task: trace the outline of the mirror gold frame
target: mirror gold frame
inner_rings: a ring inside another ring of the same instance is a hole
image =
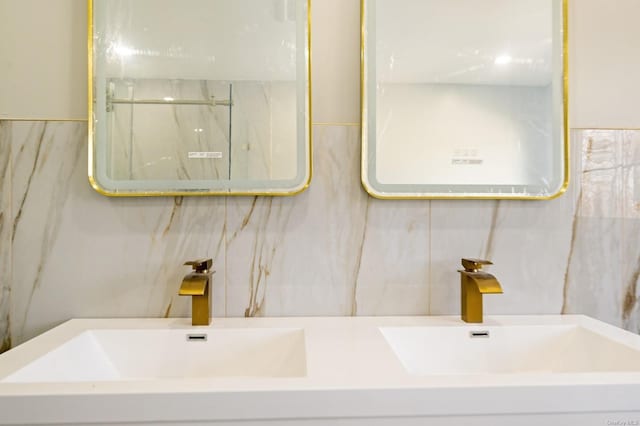
[[[562,92],[563,138],[562,142],[563,158],[562,163],[563,173],[562,182],[557,192],[550,194],[538,195],[502,192],[481,193],[413,192],[401,190],[395,191],[382,191],[374,188],[370,181],[369,175],[372,170],[369,163],[369,131],[368,104],[370,95],[367,90],[368,83],[367,24],[367,0],[360,0],[361,38],[361,133],[362,140],[361,163],[361,181],[366,192],[374,198],[390,200],[407,200],[430,199],[436,200],[461,199],[473,200],[484,199],[513,200],[550,200],[562,196],[567,190],[569,185],[570,167],[570,150],[568,104],[568,71],[569,67],[568,54],[568,0],[561,0],[562,15],[561,19],[562,29]]]
[[[307,112],[305,116],[305,133],[307,140],[305,144],[305,167],[304,180],[291,189],[283,189],[235,190],[226,189],[218,190],[204,190],[200,189],[188,190],[173,190],[115,191],[104,188],[97,180],[95,151],[96,153],[95,129],[96,121],[95,117],[94,104],[95,85],[94,80],[94,0],[87,0],[87,22],[88,84],[88,180],[93,189],[104,196],[113,197],[151,197],[174,196],[292,196],[302,193],[309,187],[313,174],[313,136],[311,119],[312,115],[312,83],[311,60],[311,0],[306,0],[307,7],[304,50],[305,48],[306,85],[305,108]]]

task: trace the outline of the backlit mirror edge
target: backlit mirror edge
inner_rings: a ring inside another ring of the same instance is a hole
[[[87,0],[87,42],[88,88],[87,92],[88,100],[88,182],[94,190],[103,196],[119,198],[136,197],[211,196],[263,196],[284,197],[295,196],[305,191],[309,188],[313,175],[313,132],[311,123],[312,111],[312,82],[311,59],[311,0],[307,0],[306,43],[305,49],[306,63],[307,92],[305,110],[305,133],[307,140],[304,147],[306,151],[305,160],[305,172],[302,181],[291,189],[259,190],[204,190],[182,191],[112,191],[102,186],[98,181],[96,171],[94,134],[95,135],[94,89],[93,34],[93,0]]]
[[[384,200],[449,200],[453,199],[462,200],[528,200],[539,201],[552,200],[558,198],[567,192],[570,182],[570,163],[571,159],[569,132],[570,127],[569,118],[569,94],[568,83],[569,73],[568,46],[569,42],[568,27],[568,10],[569,0],[562,0],[562,48],[563,116],[563,179],[557,191],[549,195],[530,195],[482,193],[469,194],[420,193],[386,192],[377,190],[369,179],[368,144],[368,122],[367,107],[368,103],[367,80],[367,49],[366,0],[360,0],[361,42],[360,50],[361,58],[361,158],[361,182],[365,191],[374,198]]]

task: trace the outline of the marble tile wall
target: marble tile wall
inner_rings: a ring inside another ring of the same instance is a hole
[[[459,312],[458,267],[461,256],[489,257],[496,263],[492,270],[501,280],[506,294],[485,298],[488,313],[584,313],[640,333],[640,131],[575,130],[572,134],[573,180],[567,195],[549,202],[485,201],[381,201],[368,197],[359,184],[359,128],[355,126],[314,126],[314,179],[309,190],[295,198],[192,198],[110,199],[93,192],[86,179],[86,124],[62,122],[0,122],[0,342],[4,350],[73,317],[142,317],[187,316],[190,302],[176,295],[181,277],[188,271],[181,262],[206,255],[215,258],[214,316],[363,315],[455,314]]]

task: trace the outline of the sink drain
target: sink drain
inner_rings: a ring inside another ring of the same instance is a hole
[[[188,341],[202,342],[206,342],[208,338],[207,334],[187,334],[186,339]]]

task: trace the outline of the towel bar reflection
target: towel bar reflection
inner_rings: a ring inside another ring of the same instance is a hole
[[[208,100],[178,100],[170,98],[162,99],[135,99],[113,98],[107,98],[107,111],[110,112],[113,110],[113,104],[149,105],[180,105],[203,106],[208,106],[212,107],[221,106],[233,106],[233,102],[229,99],[217,100],[213,96]]]

